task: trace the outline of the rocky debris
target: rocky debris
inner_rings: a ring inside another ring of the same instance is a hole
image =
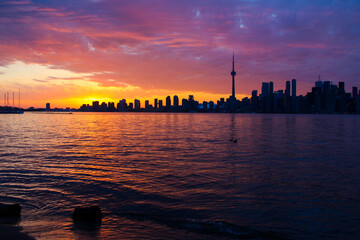
[[[72,217],[74,221],[101,221],[102,215],[100,208],[97,206],[92,206],[90,207],[76,207],[73,213]]]
[[[21,206],[18,204],[4,204],[0,203],[0,217],[16,217],[20,216],[21,210]]]

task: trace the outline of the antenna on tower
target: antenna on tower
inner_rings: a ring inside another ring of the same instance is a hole
[[[233,52],[233,70],[234,68],[234,50]]]

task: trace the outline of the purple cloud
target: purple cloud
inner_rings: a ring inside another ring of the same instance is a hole
[[[336,81],[345,81],[347,86],[359,86],[360,67],[360,2],[354,1],[257,1],[126,1],[70,1],[7,1],[0,3],[0,52],[1,56],[0,65],[6,65],[17,60],[34,63],[49,64],[57,68],[83,73],[95,73],[90,79],[104,86],[117,86],[125,83],[147,89],[164,89],[184,91],[203,91],[213,93],[228,94],[230,89],[231,52],[236,51],[237,89],[239,93],[249,94],[252,89],[259,89],[262,81],[274,81],[275,89],[282,88],[287,79],[298,78],[300,92],[305,93],[317,78],[318,74],[322,75],[324,80]]]

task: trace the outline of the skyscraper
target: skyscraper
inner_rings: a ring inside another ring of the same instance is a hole
[[[209,109],[211,112],[214,108],[214,103],[215,102],[211,101],[209,103]]]
[[[140,100],[136,99],[134,101],[134,106],[136,110],[140,110]]]
[[[93,111],[98,111],[99,109],[99,101],[93,101],[92,103],[92,107]]]
[[[207,101],[203,101],[203,105],[202,103],[203,107],[203,109],[205,112],[208,108],[208,102]]]
[[[345,89],[345,83],[343,82],[339,82],[339,89],[343,89],[341,90]]]
[[[357,87],[353,87],[352,90],[352,98],[355,99],[358,94],[358,88]]]
[[[179,99],[177,95],[174,95],[173,100],[173,104],[176,108],[179,107]]]
[[[317,87],[321,89],[323,88],[323,82],[319,80],[320,81],[316,81],[315,83],[315,87]]]
[[[252,96],[253,98],[257,97],[258,91],[257,90],[253,90],[252,92]]]
[[[267,112],[273,112],[274,110],[274,86],[273,82],[269,82],[269,95],[267,103]]]
[[[274,86],[273,82],[269,82],[269,95],[272,96],[274,92]]]
[[[158,99],[155,98],[154,101],[154,108],[157,109],[158,107]]]
[[[166,98],[166,108],[169,109],[170,109],[171,105],[171,98],[172,97],[168,96]]]
[[[234,69],[234,51],[233,54],[233,60],[232,64],[233,62],[232,67],[233,67],[232,70],[231,74],[232,76],[232,99],[234,100],[236,99],[235,94],[235,77],[236,73]]]
[[[296,99],[296,79],[292,79],[292,97],[294,98],[295,97]]]
[[[262,97],[265,97],[269,95],[269,83],[265,82],[262,82],[262,93],[261,91]]]
[[[125,111],[127,107],[126,99],[122,99],[122,101],[121,99],[117,105],[118,110],[121,111]]]
[[[296,79],[292,79],[292,95],[291,97],[292,101],[291,99],[292,104],[292,108],[293,112],[297,112],[296,94]]]
[[[286,97],[290,97],[290,81],[286,81],[286,85],[285,94]]]

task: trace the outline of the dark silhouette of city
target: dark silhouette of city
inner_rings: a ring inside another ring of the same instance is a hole
[[[334,114],[332,113],[349,114],[360,114],[360,92],[357,87],[352,87],[352,92],[348,94],[345,90],[345,82],[340,82],[336,85],[329,81],[321,81],[320,76],[314,87],[305,96],[301,95],[297,96],[297,80],[286,81],[285,86],[285,90],[280,90],[274,91],[274,82],[262,82],[261,91],[260,95],[257,90],[253,90],[250,98],[246,97],[241,100],[237,99],[235,95],[235,78],[236,74],[235,67],[235,57],[233,52],[232,71],[231,70],[232,81],[232,93],[227,99],[221,98],[215,103],[214,101],[204,101],[201,103],[197,102],[192,94],[187,99],[183,98],[180,105],[179,97],[175,94],[173,97],[167,96],[165,101],[155,98],[152,105],[149,100],[145,100],[145,106],[142,108],[140,100],[136,99],[132,102],[127,103],[126,99],[119,100],[117,104],[113,102],[105,102],[93,101],[92,105],[88,104],[83,104],[79,109],[69,108],[63,109],[59,108],[51,109],[50,103],[46,103],[46,108],[39,108],[29,107],[26,111],[72,111],[95,112],[197,112],[220,113],[303,113],[309,114],[313,113]],[[11,113],[19,111],[20,108],[11,107],[9,103],[5,107],[0,107],[0,113]]]
[[[95,100],[92,105],[84,104],[80,107],[79,111],[99,112],[213,112],[260,113],[324,113],[328,114],[337,113],[360,113],[360,93],[357,87],[352,87],[352,93],[345,93],[345,82],[340,82],[336,85],[329,81],[321,81],[319,75],[319,80],[315,82],[315,86],[305,96],[301,95],[297,96],[296,86],[297,82],[295,78],[290,81],[286,81],[285,90],[280,90],[274,91],[274,86],[273,82],[263,82],[260,95],[257,90],[253,90],[251,94],[251,98],[246,97],[241,100],[236,99],[235,92],[235,69],[234,52],[231,72],[232,80],[232,95],[226,99],[222,98],[215,103],[212,101],[204,101],[201,103],[195,100],[193,95],[189,95],[188,99],[183,98],[180,105],[178,95],[173,96],[173,101],[171,101],[171,97],[167,95],[165,105],[162,100],[156,99],[153,100],[154,105],[150,104],[149,100],[145,100],[145,106],[141,107],[140,100],[135,99],[133,103],[127,103],[126,99],[122,99],[115,106],[114,102],[104,103]],[[49,104],[46,109],[49,110]]]

